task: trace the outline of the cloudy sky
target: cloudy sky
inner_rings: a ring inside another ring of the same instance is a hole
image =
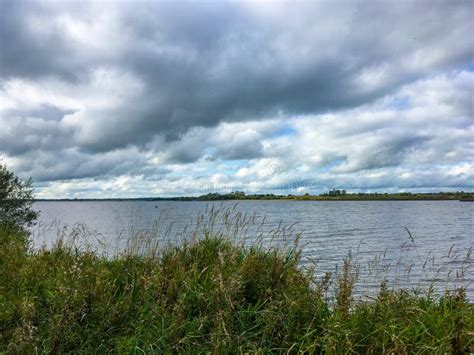
[[[306,1],[272,2],[267,1],[117,2],[35,2],[0,0],[0,159],[23,178],[33,177],[38,197],[128,197],[193,195],[240,190],[250,193],[319,193],[332,188],[344,188],[350,191],[407,191],[474,190],[474,123],[473,104],[474,82],[474,1]]]

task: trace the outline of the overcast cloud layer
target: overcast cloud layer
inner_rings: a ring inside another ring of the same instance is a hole
[[[34,178],[38,197],[129,197],[191,195],[240,190],[250,193],[318,193],[331,188],[344,188],[350,191],[407,191],[474,190],[474,125],[473,104],[474,82],[474,6],[472,1],[441,1],[231,2],[31,2],[2,0],[0,4],[0,158],[21,176]]]

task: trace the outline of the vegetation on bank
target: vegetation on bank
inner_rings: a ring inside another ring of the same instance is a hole
[[[194,198],[190,197],[172,198],[176,200],[201,200],[205,201],[220,200],[318,200],[322,201],[333,200],[474,200],[474,193],[466,192],[449,192],[427,193],[412,193],[408,192],[398,193],[347,193],[346,190],[334,189],[319,195],[311,195],[307,193],[303,195],[290,195],[260,194],[246,194],[243,192],[234,192],[227,194],[212,193]]]
[[[24,354],[37,352],[130,353],[148,352],[235,353],[255,352],[364,353],[468,353],[474,351],[474,305],[467,302],[463,288],[438,298],[429,293],[417,294],[406,291],[390,291],[386,284],[381,285],[378,295],[368,302],[356,302],[353,298],[355,277],[348,259],[341,275],[334,280],[328,275],[315,281],[313,270],[303,270],[297,266],[300,255],[296,249],[284,250],[237,246],[224,237],[208,235],[180,246],[164,248],[159,255],[143,256],[127,253],[111,259],[60,242],[51,250],[30,250],[27,235],[1,226],[0,233],[0,352]],[[336,292],[332,298],[327,298],[327,290],[331,282],[335,283]]]
[[[32,204],[34,196],[31,179],[26,181],[22,180],[12,172],[8,170],[6,166],[0,163],[0,224],[7,225],[13,229],[24,229],[34,224],[36,219],[38,216],[38,212],[32,209]]]
[[[79,198],[73,199],[59,199],[62,200],[82,201],[97,200],[135,200],[158,201],[211,201],[234,200],[303,200],[326,201],[340,200],[355,201],[390,200],[451,200],[474,201],[474,193],[461,191],[451,192],[423,193],[402,192],[398,193],[349,193],[344,190],[334,189],[319,195],[311,195],[307,193],[303,195],[296,195],[256,194],[246,194],[242,191],[238,191],[226,194],[214,193],[198,196],[166,197],[133,198],[125,199],[116,198],[104,199],[83,199]],[[46,199],[48,201],[55,199]]]

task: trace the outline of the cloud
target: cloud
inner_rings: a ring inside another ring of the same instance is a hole
[[[91,193],[99,180],[118,179],[122,183],[108,186],[132,193],[124,187],[139,181],[149,188],[142,193],[164,193],[153,188],[153,182],[164,181],[172,193],[198,192],[211,182],[216,189],[227,189],[233,186],[257,190],[317,180],[325,182],[313,188],[343,184],[359,188],[375,186],[417,187],[418,170],[437,172],[442,167],[441,179],[422,178],[439,187],[465,183],[461,177],[455,179],[445,171],[456,171],[473,160],[473,146],[469,139],[473,132],[472,94],[474,83],[472,68],[473,44],[465,38],[472,30],[472,4],[467,1],[445,2],[417,1],[365,3],[221,2],[141,2],[139,6],[125,2],[91,2],[81,3],[2,1],[0,7],[4,19],[0,24],[0,126],[0,154],[21,173],[45,184],[52,181],[70,186],[67,182],[91,179]]]
[[[297,164],[301,161],[308,165],[329,170],[334,174],[355,172],[394,166],[404,166],[419,167],[424,165],[447,164],[455,164],[467,160],[474,161],[474,151],[470,137],[474,131],[474,121],[472,113],[472,104],[469,99],[474,89],[474,73],[465,71],[449,75],[440,75],[405,86],[393,95],[384,98],[372,104],[334,114],[299,118],[292,123],[297,133],[293,140],[300,143],[292,149],[291,160]],[[406,99],[411,105],[400,110],[390,104],[401,97]],[[294,144],[289,141],[284,140],[282,144]]]
[[[215,156],[223,160],[232,160],[253,159],[261,157],[263,154],[263,148],[262,141],[263,137],[259,130],[266,127],[251,127],[251,125],[245,124],[224,124],[215,129],[214,142],[216,149]]]
[[[60,139],[62,131],[57,133],[56,144],[63,142],[63,146],[47,144],[47,138],[55,132],[45,120],[25,119],[12,127],[18,135],[39,128],[34,125],[44,125],[45,139],[43,143],[36,141],[40,136],[32,136],[32,145],[40,148],[21,152],[12,150],[9,155],[18,157],[8,161],[24,176],[34,176],[37,181],[61,181],[62,186],[76,186],[69,179],[81,186],[88,180],[88,186],[96,186],[100,180],[112,190],[71,188],[70,193],[98,196],[102,193],[120,196],[160,194],[165,195],[199,194],[204,192],[242,190],[250,192],[268,191],[282,193],[320,192],[335,187],[358,190],[371,189],[471,189],[474,163],[474,124],[470,96],[474,88],[474,72],[463,71],[435,76],[406,85],[393,94],[361,107],[328,114],[298,116],[289,120],[284,117],[248,122],[222,123],[215,127],[191,129],[178,140],[168,142],[160,136],[142,148],[133,145],[107,152],[84,151]],[[121,181],[121,185],[109,185],[108,180]],[[402,109],[393,103],[404,102]],[[52,115],[51,122],[56,122],[56,112]],[[42,191],[43,196],[48,196],[46,186]],[[142,187],[137,190],[134,183],[140,183]],[[15,134],[9,133],[13,142]],[[25,134],[24,145],[29,135]],[[0,137],[5,141],[4,132]]]
[[[108,130],[110,117],[130,132],[128,140],[138,145],[143,138],[150,139],[148,132],[162,132],[174,139],[193,126],[213,126],[222,121],[244,121],[283,112],[289,115],[314,113],[356,106],[385,95],[395,88],[427,73],[472,62],[472,47],[464,38],[471,25],[469,18],[469,3],[424,3],[406,2],[396,5],[389,2],[367,6],[362,3],[340,4],[297,4],[282,3],[275,6],[231,3],[141,3],[140,7],[125,3],[89,3],[71,6],[62,6],[55,3],[30,3],[5,1],[2,6],[7,21],[1,23],[2,53],[0,65],[3,79],[19,78],[36,82],[53,77],[88,90],[88,86],[97,87],[97,72],[112,70],[123,74],[105,78],[104,95],[114,88],[124,91],[119,102],[108,110],[92,110],[87,102],[78,114],[86,132],[92,120],[95,130]],[[117,148],[118,141],[109,141],[102,136],[91,135],[81,144],[103,150]],[[133,87],[127,92],[127,80],[139,82],[143,86],[138,99]]]

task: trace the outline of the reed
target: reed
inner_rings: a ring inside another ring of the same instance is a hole
[[[361,270],[353,255],[349,255],[338,273],[317,275],[317,266],[302,262],[301,248],[293,226],[277,226],[272,233],[263,233],[258,224],[266,223],[265,218],[239,212],[232,208],[211,208],[196,219],[193,225],[182,230],[179,238],[171,238],[173,226],[162,226],[158,223],[148,230],[129,229],[123,232],[125,247],[114,253],[98,252],[97,235],[89,245],[85,236],[92,232],[79,225],[68,229],[56,243],[47,248],[32,248],[28,235],[0,228],[0,352],[24,354],[38,352],[117,353],[202,353],[268,353],[465,353],[474,352],[474,305],[468,301],[463,286],[437,294],[428,289],[408,290],[395,288],[383,276],[376,293],[364,298],[356,297]],[[377,269],[375,261],[371,268]]]

